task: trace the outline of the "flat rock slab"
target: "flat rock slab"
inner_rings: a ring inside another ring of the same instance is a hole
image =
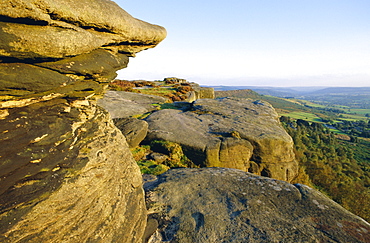
[[[336,203],[317,191],[304,185],[293,185],[286,182],[258,176],[235,169],[219,168],[204,168],[202,169],[173,169],[159,176],[145,179],[146,203],[150,214],[148,223],[147,238],[148,242],[179,242],[184,243],[245,242],[335,242],[350,243],[359,242],[369,242],[370,236],[370,224],[349,212]]]
[[[158,104],[165,103],[166,99],[162,97],[150,95],[146,95],[137,93],[118,91],[107,91],[103,99],[98,100],[98,105],[106,109],[110,114],[112,118],[125,118],[157,110],[157,107],[152,104]]]

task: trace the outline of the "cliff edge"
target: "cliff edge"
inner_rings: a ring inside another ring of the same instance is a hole
[[[124,136],[114,125],[108,113],[96,105],[96,100],[103,96],[107,84],[116,77],[116,71],[127,66],[128,58],[137,52],[157,45],[167,35],[164,28],[141,21],[132,17],[113,2],[108,0],[79,1],[65,0],[0,0],[0,7],[0,162],[0,242],[117,242],[123,239],[127,242],[140,242],[146,223],[146,211],[140,171],[130,152]]]

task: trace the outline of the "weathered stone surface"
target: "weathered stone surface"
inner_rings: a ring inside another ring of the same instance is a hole
[[[116,126],[122,133],[125,137],[130,148],[133,148],[138,146],[145,138],[147,134],[148,128],[148,123],[145,121],[134,118],[124,118],[122,119],[116,119],[115,118],[114,123]]]
[[[141,242],[146,222],[146,211],[140,171],[121,132],[115,127],[108,113],[96,105],[96,99],[102,97],[108,84],[116,75],[115,71],[127,66],[128,58],[137,52],[155,46],[165,37],[165,29],[133,18],[110,0],[0,0],[0,207],[0,242]]]
[[[198,94],[198,99],[214,99],[215,97],[214,88],[200,87],[198,91],[197,89],[196,91]]]
[[[196,95],[196,99],[214,99],[215,97],[215,93],[214,88],[204,87],[199,86],[199,84],[193,83],[191,83],[191,86],[194,90]]]
[[[0,52],[1,56],[8,57],[14,59],[37,59],[60,58],[77,55],[89,52],[102,46],[107,42],[102,39],[97,37],[90,32],[69,24],[64,27],[56,27],[48,25],[33,25],[14,23],[8,23],[0,22]]]
[[[187,83],[187,81],[188,80],[179,78],[173,77],[167,77],[166,79],[165,77],[163,81],[168,84],[176,84]]]
[[[87,53],[97,48],[101,47],[133,55],[138,52],[155,46],[166,37],[166,32],[164,28],[159,26],[150,24],[134,18],[112,1],[106,0],[82,0],[78,1],[70,0],[35,0],[31,1],[27,0],[0,0],[0,9],[0,55],[13,58],[22,59],[49,58],[62,58]]]
[[[194,243],[235,242],[252,242],[338,242],[342,243],[355,242],[367,243],[370,238],[370,224],[349,212],[322,194],[304,185],[293,185],[286,182],[258,176],[238,170],[222,168],[204,168],[202,169],[177,169],[171,170],[159,176],[157,180],[149,178],[144,186],[146,191],[146,200],[149,213],[148,228],[145,236],[150,243],[169,242]]]
[[[145,119],[149,125],[149,131],[146,140],[163,140],[175,142],[181,144],[187,157],[199,165],[209,167],[224,167],[235,168],[282,180],[290,181],[297,175],[297,165],[293,151],[293,141],[280,124],[277,114],[271,105],[265,102],[248,99],[229,98],[215,100],[207,99],[198,100],[194,102],[193,111],[161,110],[154,113]]]
[[[215,97],[215,95],[214,88],[202,87],[199,86],[199,84],[193,83],[188,84],[190,85],[193,90],[193,91],[188,92],[186,101],[190,103],[196,101],[194,100],[203,99],[214,99]]]
[[[141,184],[141,175],[122,134],[113,124],[108,114],[90,103],[80,104],[75,102],[70,104],[61,98],[42,103],[38,103],[24,107],[11,109],[6,119],[0,120],[1,133],[0,174],[1,185],[0,190],[0,242],[116,242],[126,238],[128,242],[139,242],[145,226],[145,209]]]
[[[6,63],[0,64],[0,95],[7,95],[22,96],[31,94],[44,92],[71,83],[72,79],[68,77],[57,72],[27,64],[21,63]]]
[[[166,99],[162,97],[129,92],[119,91],[107,91],[103,99],[100,99],[97,104],[106,109],[111,114],[112,118],[126,118],[131,116],[138,115],[157,110],[157,107],[152,104],[156,104],[165,103]]]
[[[113,80],[116,76],[116,71],[123,68],[126,68],[129,60],[129,58],[125,55],[117,53],[116,54],[106,50],[102,49],[98,49],[89,53],[70,58],[66,58],[59,61],[53,62],[49,62],[37,63],[36,65],[40,66],[57,71],[61,73],[68,74],[73,74],[81,76],[84,76],[84,78],[92,78],[105,77],[109,80]]]

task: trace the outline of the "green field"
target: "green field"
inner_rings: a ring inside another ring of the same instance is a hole
[[[354,113],[364,116],[367,114],[369,114],[370,116],[370,109],[350,109],[350,113]]]
[[[357,121],[366,119],[366,117],[362,115],[348,114],[347,114],[344,113],[340,115],[340,119],[342,120],[353,121]]]
[[[283,114],[282,115],[296,119],[300,119],[305,120],[311,122],[322,122],[320,117],[312,113],[302,112],[289,112],[291,113]]]
[[[318,108],[326,108],[326,106],[319,104],[304,100],[293,99],[296,101],[296,102],[307,106]]]

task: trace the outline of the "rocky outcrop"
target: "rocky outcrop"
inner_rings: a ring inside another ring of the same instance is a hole
[[[5,57],[20,59],[40,59],[61,58],[78,55],[90,52],[101,47],[118,52],[133,55],[137,52],[154,46],[164,39],[166,35],[165,29],[159,26],[149,24],[140,20],[136,19],[131,16],[112,1],[106,0],[82,0],[78,1],[68,0],[37,0],[33,1],[25,0],[2,0],[0,4],[1,25],[0,50],[1,55]]]
[[[202,99],[194,102],[193,110],[185,112],[177,110],[160,110],[150,115],[146,120],[149,125],[149,131],[146,140],[150,141],[157,140],[164,140],[179,143],[183,148],[185,155],[195,163],[204,167],[226,167],[239,169],[257,174],[287,181],[291,181],[297,174],[297,165],[293,151],[293,141],[280,124],[277,114],[271,105],[262,101],[236,98],[212,99]]]
[[[138,242],[142,234],[146,216],[139,171],[123,136],[113,124],[106,112],[93,106],[71,106],[61,99],[55,99],[42,103],[37,103],[25,107],[13,108],[7,118],[0,121],[2,130],[1,139],[1,190],[0,194],[1,216],[1,242],[89,242],[94,241],[115,242],[119,239],[130,239],[130,242]]]
[[[168,242],[196,243],[233,242],[338,242],[344,243],[351,242],[367,242],[370,238],[370,224],[349,212],[322,194],[304,185],[293,185],[285,182],[258,176],[238,170],[221,168],[204,168],[202,169],[174,169],[154,178],[149,178],[145,185],[147,206],[150,214],[146,234],[146,240],[151,243]]]
[[[196,90],[198,98],[199,99],[213,99],[215,98],[214,89],[214,88],[201,87],[197,90]]]
[[[187,83],[187,81],[188,80],[174,77],[167,77],[169,78],[164,78],[163,82],[164,81],[167,84],[176,84]]]
[[[108,113],[96,105],[96,100],[103,96],[106,85],[116,76],[115,71],[126,67],[129,57],[139,51],[156,45],[165,35],[165,29],[133,18],[111,1],[105,0],[82,1],[62,0],[1,0],[0,5],[0,144],[0,242],[120,242],[140,242],[146,222],[146,212],[140,171],[131,154],[124,136],[114,125]]]
[[[98,105],[102,107],[107,110],[111,114],[112,118],[126,118],[138,115],[140,115],[157,110],[159,108],[154,104],[161,104],[165,103],[168,99],[161,97],[152,95],[148,95],[137,93],[128,92],[120,91],[107,91],[103,98],[103,99],[98,100]]]
[[[214,88],[202,87],[199,86],[199,84],[193,83],[189,83],[192,89],[192,91],[188,92],[186,101],[190,103],[195,101],[199,99],[214,99],[215,97],[215,95]]]
[[[215,93],[214,88],[206,87],[202,87],[198,84],[194,83],[191,83],[191,87],[192,87],[194,91],[196,96],[195,95],[196,99],[194,101],[198,99],[214,99],[215,97]]]

